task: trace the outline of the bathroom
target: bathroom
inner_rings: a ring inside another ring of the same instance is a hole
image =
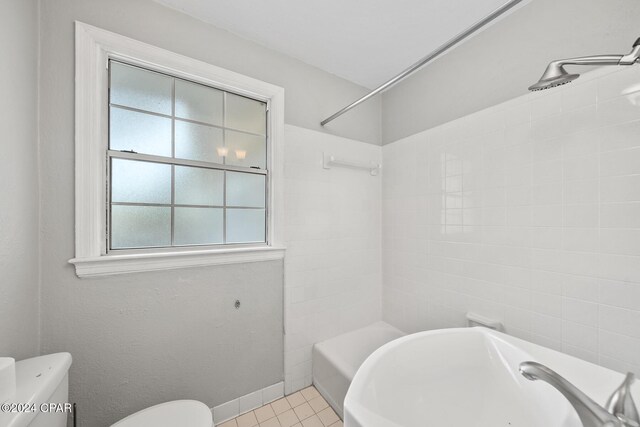
[[[634,0],[444,0],[299,2],[288,0],[255,2],[178,0],[0,0],[3,93],[0,109],[5,153],[0,159],[2,192],[0,215],[0,426],[120,426],[264,427],[489,426],[631,426],[635,421],[633,399],[640,405],[640,385],[624,374],[640,372],[640,67],[636,60],[640,3]],[[541,363],[585,393],[553,380],[529,381],[548,371],[525,362]],[[596,421],[582,410],[587,395],[595,402]],[[568,63],[541,78],[550,62],[568,58]],[[548,90],[527,90],[541,81]]]

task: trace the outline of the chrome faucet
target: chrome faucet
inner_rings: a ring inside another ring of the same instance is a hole
[[[601,406],[556,372],[537,362],[528,361],[520,364],[519,371],[528,380],[541,380],[547,382],[567,398],[576,411],[584,427],[640,427],[640,418],[630,393],[630,387],[634,380],[634,373],[628,373],[624,381],[608,400],[605,408]]]

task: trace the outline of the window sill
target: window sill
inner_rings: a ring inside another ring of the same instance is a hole
[[[168,270],[184,268],[265,261],[284,259],[285,247],[269,247],[228,249],[176,252],[152,253],[117,255],[108,255],[93,257],[75,258],[68,261],[75,265],[77,277],[86,278],[121,274]]]

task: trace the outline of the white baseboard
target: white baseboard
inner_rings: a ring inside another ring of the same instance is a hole
[[[282,382],[269,386],[214,407],[212,410],[215,426],[271,402],[284,397],[284,382]]]

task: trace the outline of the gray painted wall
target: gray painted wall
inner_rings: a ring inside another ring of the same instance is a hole
[[[150,405],[177,398],[193,398],[214,406],[283,380],[282,304],[283,262],[269,262],[80,280],[67,261],[74,256],[74,20],[78,20],[285,87],[286,93],[286,123],[319,130],[318,122],[335,108],[365,93],[364,89],[327,73],[239,38],[149,0],[41,0],[40,148],[42,192],[41,196],[42,352],[69,351],[74,357],[70,379],[71,400],[78,403],[80,425],[87,427],[108,425],[130,413]],[[368,106],[333,130],[341,135],[375,143],[379,142],[379,101]],[[237,312],[232,306],[236,298],[243,300],[242,308]]]
[[[74,356],[70,379],[70,399],[78,404],[79,425],[86,427],[103,427],[146,407],[174,399],[197,399],[212,407],[283,380],[283,266],[281,261],[191,269],[118,276],[96,280],[78,280],[65,264],[64,253],[69,253],[72,241],[58,234],[60,255],[47,254],[43,266],[43,353],[68,351]],[[237,298],[243,303],[238,311],[232,306]],[[56,216],[64,209],[49,207]],[[45,251],[50,251],[51,245],[45,243]]]
[[[498,22],[383,94],[382,127],[384,144],[394,141],[521,95],[541,76],[548,62],[554,59],[586,55],[628,52],[636,38],[640,36],[640,2],[633,0],[533,0],[506,18]]]
[[[38,314],[39,308],[38,265],[38,169],[37,146],[37,56],[38,37],[36,0],[0,0],[0,48],[3,58],[0,62],[0,80],[2,84],[2,95],[0,99],[0,121],[2,152],[0,159],[0,180],[3,184],[0,193],[0,326],[0,355],[14,357],[18,359],[37,355],[39,336]]]

